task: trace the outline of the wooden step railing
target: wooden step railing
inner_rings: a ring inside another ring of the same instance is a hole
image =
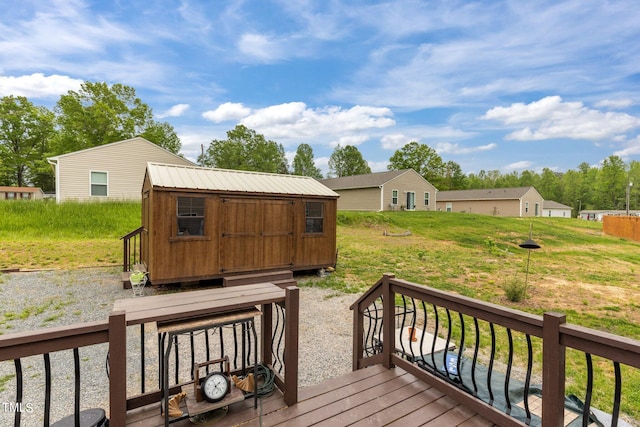
[[[134,266],[142,263],[141,254],[142,256],[142,233],[145,227],[141,226],[120,238],[123,242],[123,272],[128,272],[134,270]]]

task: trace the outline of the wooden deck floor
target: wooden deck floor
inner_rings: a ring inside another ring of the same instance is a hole
[[[488,420],[466,409],[450,398],[420,381],[415,377],[399,368],[387,370],[380,365],[359,370],[312,387],[301,389],[299,393],[299,403],[287,408],[279,392],[260,399],[258,408],[254,410],[252,399],[229,406],[227,414],[223,418],[204,425],[227,426],[239,425],[256,427],[261,426],[348,426],[381,426],[385,425],[406,427],[419,426],[462,426],[466,427],[493,426]],[[157,405],[129,412],[126,425],[143,427],[164,425]],[[177,427],[194,426],[187,418],[170,425]]]

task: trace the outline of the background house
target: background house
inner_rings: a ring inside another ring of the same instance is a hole
[[[534,187],[520,187],[515,188],[480,189],[470,190],[446,191],[438,192],[436,205],[439,211],[454,212],[464,212],[499,216],[522,217],[538,217],[542,215],[543,198]]]
[[[38,187],[20,187],[0,186],[0,200],[8,200],[31,199],[29,200],[43,199],[44,195],[43,191]]]
[[[140,200],[140,189],[148,162],[157,162],[193,166],[194,163],[171,152],[141,137],[125,140],[48,158],[49,163],[53,165],[55,172],[56,202],[71,200],[87,201],[94,200]]]
[[[411,168],[406,170],[392,171],[327,179],[319,181],[339,194],[338,205],[338,210],[375,211],[400,210],[435,210],[436,188]]]
[[[543,212],[542,216],[547,217],[556,217],[571,218],[571,214],[572,208],[569,206],[550,200],[545,200],[543,203]]]
[[[308,270],[336,266],[336,209],[338,194],[310,177],[149,163],[142,187],[142,260],[148,270],[150,280],[155,284],[211,279],[246,272],[277,270]]]

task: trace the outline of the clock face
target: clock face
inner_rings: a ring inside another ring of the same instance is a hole
[[[226,395],[229,390],[229,383],[224,375],[220,373],[210,373],[204,380],[202,384],[202,389],[203,395],[206,400],[210,402],[216,402],[222,399]]]

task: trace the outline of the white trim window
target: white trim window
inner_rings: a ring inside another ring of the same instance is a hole
[[[430,200],[430,193],[428,192],[424,192],[424,206],[429,206]]]
[[[108,196],[108,173],[103,171],[90,171],[90,196],[104,197]]]
[[[305,205],[305,233],[313,234],[322,233],[324,232],[324,202],[312,202],[308,201]]]
[[[397,189],[393,189],[392,192],[392,198],[391,205],[393,206],[397,206],[398,204],[398,191]]]
[[[452,212],[452,202],[446,202],[445,208],[446,212]]]
[[[528,213],[529,211],[529,203],[527,200],[525,203],[525,213]]]

